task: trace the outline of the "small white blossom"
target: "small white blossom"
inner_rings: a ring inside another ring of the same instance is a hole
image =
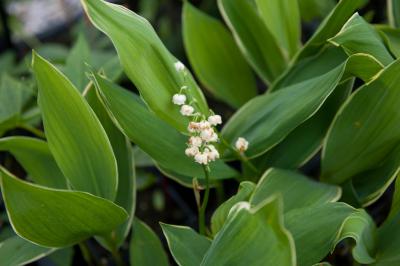
[[[216,148],[212,145],[209,145],[207,146],[209,150],[208,155],[209,162],[210,161],[214,161],[220,157],[219,153]]]
[[[197,163],[206,165],[207,163],[208,165],[208,154],[203,152],[204,153],[197,153],[194,158]]]
[[[236,142],[235,145],[236,149],[241,152],[243,152],[247,150],[248,148],[249,143],[245,138],[241,137],[239,137]]]
[[[208,116],[208,121],[211,125],[215,126],[222,123],[222,119],[220,115],[213,115],[209,117]]]
[[[207,121],[204,120],[198,123],[200,131],[201,130],[206,130],[211,128],[211,124]]]
[[[186,70],[185,69],[185,68],[184,64],[179,61],[177,61],[174,65],[175,69],[179,72]]]
[[[189,157],[195,157],[199,152],[199,151],[198,147],[194,146],[190,146],[192,147],[189,147],[185,150],[185,154]]]
[[[173,95],[173,97],[172,102],[177,105],[181,105],[185,104],[186,100],[186,96],[183,94],[177,94]]]
[[[218,140],[218,136],[214,131],[212,128],[206,128],[208,129],[203,130],[200,132],[200,136],[204,141],[209,142],[216,142]]]
[[[189,139],[189,144],[190,146],[199,147],[202,145],[202,139],[200,137],[196,136],[191,136]]]
[[[194,133],[199,131],[200,128],[199,123],[195,122],[190,122],[188,126],[188,130],[190,133]]]
[[[194,110],[194,108],[192,106],[188,105],[182,105],[180,111],[180,113],[184,116],[189,116],[193,114]]]

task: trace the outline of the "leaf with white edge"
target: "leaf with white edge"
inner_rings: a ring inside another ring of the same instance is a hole
[[[187,266],[200,265],[205,254],[211,245],[211,240],[201,235],[196,232],[191,228],[186,226],[179,226],[160,223],[171,253],[176,263],[180,266]]]
[[[233,33],[236,41],[243,54],[249,63],[263,80],[264,82],[269,83],[273,82],[284,70],[286,67],[287,63],[283,53],[274,36],[263,22],[252,3],[246,0],[218,0],[219,9],[225,21],[230,29]]]
[[[143,266],[165,266],[169,265],[167,255],[164,250],[163,246],[160,240],[157,235],[153,232],[151,228],[143,222],[136,218],[134,219],[133,225],[133,229],[132,236],[129,248],[130,260],[130,265]]]
[[[18,236],[14,236],[1,242],[0,243],[0,256],[1,260],[0,264],[6,266],[14,266],[25,265],[40,259],[52,253],[56,249],[43,247],[34,244]]]
[[[179,108],[171,102],[174,94],[179,92],[182,86],[187,86],[186,94],[192,99],[196,99],[195,108],[206,116],[209,112],[206,101],[201,91],[187,69],[181,71],[177,71],[174,65],[177,61],[170,53],[162,43],[155,31],[147,20],[122,6],[110,3],[100,0],[81,0],[83,6],[87,15],[94,25],[111,39],[117,51],[121,63],[127,75],[132,81],[138,89],[145,102],[158,116],[171,125],[181,131],[186,131],[188,119],[179,114]]]
[[[337,35],[328,40],[335,45],[343,47],[343,48],[349,55],[357,53],[364,53],[372,55],[374,57],[384,65],[390,64],[394,59],[386,48],[380,36],[376,30],[369,24],[356,12],[346,23]]]
[[[149,111],[138,96],[95,74],[92,77],[100,96],[103,102],[117,127],[128,136],[130,140],[136,144],[157,162],[157,166],[170,177],[183,184],[191,187],[193,177],[198,178],[200,182],[205,179],[203,168],[192,159],[185,155],[187,137],[182,134]],[[211,172],[211,181],[218,179],[224,179],[232,177],[236,175],[236,171],[225,164],[220,160],[210,164]],[[163,137],[160,138],[161,131]]]
[[[227,103],[231,106],[235,108],[239,107],[257,94],[255,79],[245,60],[241,54],[232,37],[228,31],[221,22],[204,13],[185,0],[183,10],[183,36],[185,48],[191,64],[197,76],[201,82],[215,97]]]
[[[214,236],[222,227],[225,222],[231,208],[237,203],[243,201],[248,201],[254,190],[256,186],[255,184],[249,181],[245,181],[240,183],[237,193],[230,198],[219,206],[214,212],[211,218],[211,230]]]
[[[100,240],[102,244],[110,250],[117,249],[124,241],[130,230],[135,211],[136,197],[136,177],[133,154],[132,148],[128,138],[114,125],[103,105],[97,95],[94,85],[92,85],[85,97],[98,118],[106,132],[111,144],[117,161],[118,173],[118,186],[115,203],[125,209],[129,216],[128,220],[110,233],[110,237],[106,239]]]
[[[21,137],[14,136],[14,137],[0,138],[0,151],[7,151],[11,153],[27,172],[30,178],[37,184],[52,188],[67,188],[66,180],[56,163],[50,151],[46,142],[35,138]]]
[[[398,0],[387,0],[387,11],[389,23],[393,28],[400,28],[400,1]]]
[[[101,235],[110,231],[127,219],[127,213],[122,208],[107,200],[90,194],[85,192],[79,192],[64,190],[52,189],[28,183],[18,179],[7,172],[4,168],[0,168],[1,176],[1,189],[10,222],[15,232],[20,236],[36,244],[47,247],[66,247],[77,243],[95,235]]]
[[[256,0],[257,7],[265,24],[277,41],[279,45],[284,47],[289,58],[293,57],[300,47],[301,25],[298,2],[298,0]]]
[[[321,179],[327,182],[339,184],[363,172],[376,168],[390,153],[396,146],[400,144],[400,126],[399,128],[400,116],[398,110],[400,103],[400,77],[398,74],[400,70],[400,60],[397,60],[382,71],[378,77],[355,92],[342,107],[338,113],[328,132],[323,148],[322,159],[322,172]]]
[[[33,55],[33,69],[38,85],[39,94],[38,102],[42,112],[44,127],[49,147],[58,165],[66,178],[67,178],[72,189],[83,191],[109,199],[114,200],[116,193],[118,182],[118,177],[116,161],[111,145],[104,130],[95,114],[88,104],[69,80],[51,64],[34,52]]]
[[[249,202],[253,205],[257,205],[274,193],[280,193],[282,197],[284,209],[284,213],[285,213],[293,209],[315,206],[336,201],[341,197],[341,191],[340,187],[326,184],[315,181],[307,177],[293,171],[271,168],[264,173],[253,192]]]
[[[400,30],[399,28],[395,29],[389,27],[383,26],[376,26],[376,28],[379,32],[385,43],[390,52],[397,58],[399,58],[400,56]]]
[[[272,196],[256,206],[252,206],[246,202],[240,202],[233,206],[224,225],[214,239],[201,264],[202,266],[215,265],[280,265],[296,265],[296,256],[294,242],[292,236],[285,228],[283,224],[283,209],[280,197]]]

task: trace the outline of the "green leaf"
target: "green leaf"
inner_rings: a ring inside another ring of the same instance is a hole
[[[26,171],[31,179],[37,184],[52,188],[67,188],[66,180],[56,163],[48,147],[47,143],[41,140],[33,138],[14,136],[16,137],[9,137],[0,139],[0,150],[10,152],[22,166]]]
[[[400,1],[398,0],[387,0],[387,11],[389,23],[392,27],[397,28],[399,28],[400,26]]]
[[[286,52],[291,59],[300,47],[301,28],[301,24],[298,4],[298,0],[256,0],[257,7],[265,23],[265,24],[277,41],[279,45],[284,47]]]
[[[253,192],[249,202],[253,205],[258,205],[271,195],[275,193],[280,193],[283,201],[284,213],[285,213],[293,209],[316,206],[329,202],[337,201],[341,195],[341,191],[340,187],[326,184],[315,181],[293,171],[271,168],[264,173]]]
[[[389,50],[396,58],[400,58],[400,29],[394,29],[389,27],[381,26],[382,27],[377,27],[377,29],[381,35],[386,45],[386,46]]]
[[[104,128],[110,141],[117,161],[118,171],[118,186],[115,203],[125,209],[129,216],[128,220],[110,233],[110,237],[100,242],[110,250],[115,250],[122,245],[130,230],[135,211],[136,195],[136,176],[132,148],[128,138],[114,125],[108,114],[97,95],[93,84],[85,97]]]
[[[315,114],[320,108],[342,79],[349,73],[358,76],[370,76],[376,69],[368,69],[360,67],[366,63],[374,63],[373,57],[362,54],[358,54],[350,57],[345,61],[326,73],[288,86],[277,91],[254,98],[243,106],[239,111],[234,114],[222,130],[223,137],[233,146],[238,137],[244,137],[249,141],[249,145],[246,155],[251,158],[257,157],[268,151],[281,141],[294,129]],[[232,155],[228,151],[224,156],[230,159]]]
[[[169,176],[188,186],[192,186],[192,178],[204,179],[204,172],[201,166],[185,155],[184,151],[186,147],[187,137],[183,135],[179,132],[149,111],[138,96],[99,76],[94,73],[93,78],[94,82],[104,104],[112,117],[113,121],[131,140],[156,161],[158,167]],[[220,179],[229,178],[235,176],[236,172],[221,161],[219,160],[210,164],[211,170],[211,179]],[[160,132],[164,136],[160,139]]]
[[[271,197],[255,207],[251,207],[249,203],[243,202],[237,203],[231,210],[226,222],[213,241],[209,249],[205,255],[201,265],[296,265],[296,256],[292,237],[283,225],[282,203],[279,197]]]
[[[180,266],[187,266],[200,265],[205,254],[211,245],[211,241],[207,238],[199,234],[189,227],[185,226],[181,226],[171,225],[161,223],[161,226],[169,247],[171,253],[176,263]]]
[[[316,53],[326,44],[326,40],[332,37],[339,32],[339,31],[345,23],[353,14],[357,8],[360,8],[367,1],[363,0],[341,0],[331,12],[327,15],[313,35],[307,42],[304,47],[296,56],[294,61],[299,61]]]
[[[149,167],[154,166],[154,162],[151,157],[137,146],[134,146],[133,148],[133,152],[135,164],[136,167]]]
[[[257,92],[255,80],[251,71],[227,29],[220,22],[197,9],[188,2],[185,2],[183,9],[183,38],[186,52],[197,76],[201,82],[215,97],[223,101],[236,108],[240,106],[256,95]]]
[[[69,80],[47,61],[35,53],[33,55],[33,68],[38,85],[39,91],[39,98],[38,102],[42,112],[45,131],[48,141],[49,147],[58,165],[73,189],[84,191],[112,200],[115,198],[118,182],[118,177],[116,161],[111,145],[104,130],[99,121],[90,107]]]
[[[343,48],[348,54],[363,53],[369,54],[373,56],[384,65],[387,65],[393,62],[393,57],[390,55],[377,31],[370,25],[360,16],[356,12],[345,24],[337,35],[328,40],[335,45],[343,47]]]
[[[119,5],[112,4],[101,0],[81,0],[83,6],[88,16],[95,26],[106,34],[112,41],[117,51],[122,65],[127,75],[139,90],[142,97],[149,107],[161,118],[176,128],[181,131],[185,131],[188,123],[188,119],[179,115],[179,108],[172,103],[172,96],[180,91],[181,86],[189,86],[186,92],[191,98],[196,99],[195,107],[203,114],[208,114],[209,110],[206,102],[204,96],[187,70],[180,72],[175,69],[174,64],[177,61],[169,52],[158,37],[155,31],[147,21],[133,12]]]
[[[59,249],[54,252],[47,257],[46,259],[50,261],[56,266],[72,266],[74,251],[73,247],[69,247],[67,248]]]
[[[78,37],[67,58],[66,63],[64,69],[65,74],[80,92],[82,93],[88,82],[88,79],[86,75],[86,65],[91,63],[91,57],[90,48],[87,42],[83,33],[81,33]]]
[[[323,1],[317,0],[299,0],[298,3],[302,20],[306,22],[309,22],[316,19],[320,20],[321,19],[327,17],[330,11],[334,8],[336,4],[336,0],[327,0]]]
[[[240,183],[239,187],[238,192],[218,207],[213,214],[211,218],[211,230],[214,235],[222,228],[225,222],[231,208],[237,203],[243,201],[248,201],[254,190],[256,186],[255,184],[249,181],[245,181]]]
[[[281,49],[274,36],[267,27],[255,9],[249,1],[245,0],[218,0],[219,9],[225,21],[234,35],[240,49],[247,60],[264,82],[270,83],[282,73],[286,67],[286,60]]]
[[[14,266],[25,265],[40,259],[52,253],[55,249],[48,248],[39,246],[27,241],[27,240],[23,239],[18,236],[13,236],[0,243],[0,249],[1,265]]]
[[[400,78],[398,74],[400,70],[400,61],[397,60],[382,71],[378,77],[355,92],[341,108],[329,130],[323,150],[322,159],[322,180],[332,183],[342,183],[360,173],[376,168],[400,142],[400,133],[398,125],[400,118],[398,114],[398,110],[400,95]]]
[[[165,266],[169,265],[167,256],[164,250],[161,242],[157,235],[151,230],[151,228],[137,218],[136,217],[133,226],[132,238],[131,240],[129,249],[130,257],[130,264],[140,266],[155,266],[153,265]]]
[[[120,207],[109,201],[84,192],[79,192],[46,188],[41,186],[31,184],[18,179],[7,172],[4,168],[0,168],[1,174],[1,185],[2,193],[10,221],[15,232],[20,236],[36,244],[47,247],[64,247],[75,244],[92,236],[103,234],[111,230],[126,220],[127,216],[126,212]]]

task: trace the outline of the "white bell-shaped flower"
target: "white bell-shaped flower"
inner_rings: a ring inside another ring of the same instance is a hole
[[[175,94],[174,96],[173,94],[172,102],[177,105],[184,105],[186,101],[187,98],[186,97],[184,94]]]
[[[220,115],[213,115],[209,117],[208,116],[208,121],[211,125],[215,126],[219,124],[222,124],[222,119]]]
[[[236,142],[235,145],[236,149],[241,152],[243,152],[247,150],[248,148],[249,143],[245,138],[241,137],[239,137]]]

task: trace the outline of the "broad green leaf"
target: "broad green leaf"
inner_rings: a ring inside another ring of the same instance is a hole
[[[328,16],[329,12],[334,8],[337,3],[335,0],[326,0],[322,1],[318,0],[299,0],[298,3],[300,11],[301,19],[304,21],[309,22],[315,19],[319,20],[324,18]]]
[[[81,33],[78,37],[67,58],[66,63],[64,69],[64,73],[80,92],[82,92],[88,83],[88,79],[86,75],[86,64],[91,64],[91,55],[90,48],[87,42],[83,33]]]
[[[3,198],[5,203],[9,218],[15,232],[20,236],[36,244],[47,247],[64,247],[72,245],[95,235],[100,235],[110,231],[127,219],[127,213],[120,207],[105,199],[94,196],[85,192],[79,192],[46,188],[41,186],[31,184],[18,179],[10,174],[3,168],[1,168],[1,186]]]
[[[46,259],[47,260],[54,264],[54,266],[72,266],[73,261],[74,251],[73,247],[69,247],[67,248],[59,249],[49,255]]]
[[[224,225],[216,236],[204,257],[201,265],[292,265],[296,265],[296,258],[295,249],[292,237],[283,225],[283,212],[282,203],[279,197],[271,197],[252,208],[248,202],[240,202],[233,206]]]
[[[47,61],[35,53],[33,55],[33,69],[38,84],[39,92],[39,97],[38,102],[42,112],[45,131],[48,141],[49,147],[58,165],[70,184],[72,189],[84,191],[112,200],[115,198],[118,182],[118,177],[116,161],[111,145],[104,130],[95,114],[78,91],[66,77]]]
[[[340,187],[326,184],[315,181],[293,171],[271,168],[264,173],[253,192],[249,202],[253,205],[257,205],[262,202],[271,195],[275,193],[280,193],[283,201],[284,213],[285,213],[293,209],[315,206],[330,202],[337,201],[341,195],[341,191]]]
[[[26,171],[31,179],[37,184],[52,188],[58,188],[62,189],[67,187],[66,180],[56,163],[48,147],[47,143],[41,140],[33,138],[15,136],[0,139],[0,150],[10,152],[22,166]]]
[[[239,187],[238,192],[218,207],[213,214],[211,218],[211,230],[214,235],[222,228],[224,224],[230,210],[236,203],[243,201],[248,201],[254,190],[256,186],[255,184],[249,181],[245,181],[240,183]]]
[[[230,34],[222,23],[197,9],[188,2],[185,2],[183,9],[183,36],[185,48],[192,66],[201,83],[217,98],[236,108],[240,106],[256,95],[257,92],[255,80],[251,71]]]
[[[374,61],[372,57],[362,54],[358,54],[350,57],[345,61],[326,73],[288,86],[277,91],[254,98],[243,106],[239,111],[234,114],[222,130],[222,135],[230,145],[234,144],[238,137],[244,137],[249,141],[249,145],[246,155],[251,158],[257,157],[268,151],[281,141],[294,129],[315,114],[321,107],[325,101],[334,90],[342,79],[350,74],[358,76],[370,75],[371,69],[359,68],[360,62],[363,63]],[[228,152],[224,155],[230,159],[233,156]]]
[[[399,128],[400,117],[398,113],[398,109],[400,96],[400,78],[398,74],[400,70],[400,61],[397,60],[383,70],[377,78],[362,87],[351,96],[346,103],[342,106],[328,132],[326,140],[324,145],[322,157],[322,180],[332,183],[342,183],[360,173],[376,168],[400,142],[400,126]]]
[[[376,30],[370,25],[360,16],[356,12],[346,23],[342,28],[338,34],[328,40],[335,45],[343,47],[343,48],[348,54],[363,53],[369,54],[373,56],[384,65],[390,64],[393,60],[393,58],[386,48],[380,36]]]
[[[98,118],[106,132],[111,144],[117,161],[118,171],[118,187],[115,202],[117,204],[125,209],[129,216],[128,220],[110,233],[110,237],[103,239],[102,244],[106,246],[109,250],[116,250],[124,241],[130,229],[134,215],[136,199],[136,187],[134,161],[131,145],[128,138],[114,125],[107,112],[97,96],[94,85],[93,85],[85,97]]]
[[[265,23],[265,24],[277,41],[279,45],[284,47],[286,52],[290,58],[294,55],[300,47],[301,28],[301,24],[298,4],[298,0],[256,0],[257,7]]]
[[[137,146],[134,146],[133,148],[134,162],[136,167],[149,167],[154,166],[154,162],[151,157]]]
[[[138,96],[99,76],[94,74],[93,79],[101,98],[117,127],[121,130],[136,144],[156,161],[158,166],[169,176],[173,177],[178,181],[188,186],[192,186],[192,178],[204,179],[204,172],[202,167],[194,162],[192,158],[187,157],[184,152],[186,147],[187,137],[183,135],[172,127],[149,111]],[[221,161],[219,160],[210,164],[211,170],[211,179],[221,179],[233,177],[237,173]],[[159,136],[162,131],[162,137]]]
[[[337,235],[344,220],[355,211],[350,205],[335,202],[304,208],[294,209],[285,214],[284,219],[286,227],[292,235],[295,241],[297,260],[297,265],[302,266],[306,266],[314,264],[320,261],[333,249]]]
[[[397,28],[399,28],[400,26],[400,1],[398,0],[387,0],[387,11],[389,23],[392,27]]]
[[[0,242],[0,256],[1,260],[0,264],[6,266],[16,266],[28,264],[35,261],[40,259],[52,253],[55,249],[43,247],[34,244],[28,241],[17,236],[12,236],[14,237],[9,238],[4,241]]]
[[[211,244],[211,240],[199,234],[189,227],[185,226],[181,226],[171,225],[161,223],[161,226],[169,247],[171,253],[176,263],[180,266],[187,266],[200,265],[205,254],[209,248]]]
[[[176,70],[174,65],[177,61],[169,52],[158,37],[156,33],[148,21],[131,11],[119,5],[117,5],[100,0],[81,0],[83,6],[88,16],[95,26],[106,34],[112,41],[118,53],[120,61],[127,75],[139,90],[142,97],[149,107],[161,118],[176,128],[181,131],[186,131],[188,119],[179,115],[179,108],[172,103],[172,96],[180,91],[181,86],[188,86],[186,92],[192,99],[196,99],[195,107],[202,113],[207,115],[209,111],[204,96],[187,70],[181,72]]]
[[[389,27],[381,26],[382,27],[377,27],[377,29],[381,35],[381,36],[385,42],[386,46],[389,50],[396,58],[400,58],[400,29],[394,29]]]
[[[252,3],[246,0],[218,0],[219,9],[225,21],[234,35],[240,49],[247,60],[264,82],[270,83],[282,73],[286,67],[286,60],[282,51],[274,36],[263,22]]]
[[[361,209],[356,211],[344,220],[338,234],[334,245],[336,246],[340,241],[346,238],[352,238],[356,243],[356,244],[352,251],[353,256],[356,261],[363,264],[370,264],[374,262],[375,250],[376,238],[375,240],[376,232],[376,227],[372,218],[368,214],[365,210]]]
[[[161,242],[157,235],[153,232],[151,228],[141,221],[139,219],[135,218],[133,225],[133,229],[132,236],[129,249],[130,259],[130,264],[138,266],[165,266],[169,265],[167,256],[164,250]]]
[[[326,44],[326,40],[336,35],[348,19],[352,16],[354,12],[364,4],[365,4],[366,0],[341,0],[331,12],[325,18],[321,23],[316,31],[311,38],[307,41],[302,50],[300,50],[296,57],[295,61],[299,61],[316,53]]]

